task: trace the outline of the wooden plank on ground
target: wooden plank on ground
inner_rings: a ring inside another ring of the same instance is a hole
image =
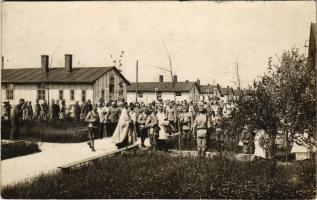
[[[120,149],[109,152],[95,156],[83,159],[63,165],[58,167],[60,169],[64,172],[69,173],[71,168],[75,166],[79,165],[93,161],[95,161],[102,158],[117,154],[124,151],[135,149],[139,147],[139,144],[134,144]]]

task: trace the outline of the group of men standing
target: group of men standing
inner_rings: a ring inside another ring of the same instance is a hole
[[[229,117],[234,107],[235,106],[230,103],[220,106],[218,102],[190,102],[184,101],[180,102],[170,101],[166,101],[153,102],[148,105],[137,103],[132,103],[128,104],[124,102],[121,107],[122,111],[116,130],[115,129],[113,140],[119,148],[127,145],[133,141],[128,139],[133,137],[133,135],[140,136],[141,140],[141,146],[146,147],[144,143],[146,137],[150,137],[150,143],[155,149],[167,151],[168,147],[168,140],[174,135],[179,132],[183,141],[183,146],[190,147],[197,141],[198,157],[204,157],[207,147],[207,142],[211,129],[214,128],[222,117]]]
[[[186,100],[178,102],[168,100],[164,102],[160,101],[150,103],[147,105],[138,102],[127,104],[127,102],[118,102],[114,101],[106,103],[102,98],[96,105],[92,105],[90,101],[84,102],[80,107],[77,101],[74,105],[74,120],[82,120],[88,123],[89,140],[88,144],[92,151],[94,151],[94,139],[112,136],[113,142],[116,143],[117,147],[121,148],[135,142],[137,137],[141,137],[141,146],[145,147],[145,139],[149,137],[151,145],[154,149],[168,151],[168,140],[174,135],[180,134],[183,147],[190,148],[197,142],[197,148],[199,157],[204,157],[207,147],[207,141],[211,129],[216,129],[220,119],[224,117],[229,117],[234,107],[233,103],[224,104],[217,102],[207,102],[203,101],[197,102],[187,102]],[[22,98],[18,105],[14,106],[11,118],[12,127],[11,136],[12,139],[16,139],[19,131],[19,121],[27,116],[30,117],[29,113],[25,115],[25,109],[32,103],[26,104]],[[48,119],[64,119],[63,113],[65,108],[65,103],[56,102],[52,100],[48,108]],[[42,109],[44,110],[45,105],[39,105],[38,100],[34,107],[33,115],[31,119],[42,119],[46,117],[41,114]]]

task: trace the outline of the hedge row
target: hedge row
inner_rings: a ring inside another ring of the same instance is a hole
[[[51,122],[45,121],[41,122],[31,121],[24,121],[21,123],[19,139],[24,139],[37,141],[48,142],[68,143],[77,142],[83,142],[88,140],[88,134],[86,126],[83,122],[63,121],[55,121]],[[10,137],[11,126],[10,121],[1,121],[1,137],[4,139],[9,139]]]
[[[28,143],[21,142],[23,143],[15,144],[5,144],[1,143],[1,160],[3,160],[20,156],[27,155],[39,152],[41,151],[38,144],[34,142],[26,142]]]

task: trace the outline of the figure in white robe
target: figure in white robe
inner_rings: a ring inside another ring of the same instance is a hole
[[[131,118],[126,108],[123,108],[120,115],[119,120],[113,135],[112,137],[112,141],[116,144],[118,148],[122,148],[128,145],[128,135],[130,130],[129,127],[131,119]]]

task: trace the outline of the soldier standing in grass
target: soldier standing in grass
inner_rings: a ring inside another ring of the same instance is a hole
[[[199,109],[199,113],[194,121],[193,129],[196,134],[197,140],[197,144],[198,156],[199,158],[203,158],[205,155],[207,149],[208,131],[208,130],[211,126],[211,121],[207,114],[206,115],[206,110],[204,107],[200,106]]]
[[[40,103],[40,120],[42,121],[46,120],[47,115],[46,114],[46,106],[44,101],[41,105]]]
[[[105,137],[105,124],[106,120],[108,117],[109,112],[109,108],[105,106],[104,105],[104,100],[103,98],[99,100],[99,104],[98,105],[97,110],[99,117],[99,129],[98,127],[99,132],[98,137],[101,138]]]
[[[7,102],[4,102],[4,112],[7,119],[10,120],[11,116],[11,109],[12,107],[9,101],[5,101]]]
[[[149,110],[150,114],[147,118],[145,125],[145,126],[148,130],[148,131],[150,138],[150,144],[152,145],[153,149],[155,149],[157,148],[158,130],[158,120],[156,115],[156,111],[154,110]]]
[[[112,102],[112,104],[110,108],[109,109],[109,115],[108,119],[109,123],[109,136],[112,136],[117,126],[120,114],[120,111],[115,102]]]
[[[143,108],[137,119],[138,124],[139,124],[141,139],[141,147],[146,147],[144,143],[145,140],[147,136],[147,128],[145,126],[148,115],[146,108]]]
[[[65,118],[66,107],[65,102],[66,101],[62,100],[59,106],[59,112],[60,110],[59,114],[59,118],[60,120],[64,120]]]
[[[51,122],[54,118],[54,108],[55,100],[53,99],[51,99],[51,102],[49,106],[49,119]]]
[[[89,107],[87,102],[84,101],[86,100],[82,100],[83,104],[82,102],[81,115],[81,119],[85,119],[87,114],[88,114],[89,110]]]
[[[81,110],[79,104],[79,103],[77,100],[73,107],[74,113],[74,120],[75,122],[79,122],[80,118],[80,114]]]
[[[174,105],[176,104],[173,102],[167,106],[166,109],[166,115],[170,125],[174,131],[175,131],[177,123],[177,112]]]
[[[183,143],[185,148],[191,148],[192,144],[191,143],[191,133],[190,129],[191,129],[193,122],[193,120],[192,113],[188,111],[187,107],[185,107],[184,106],[183,111],[180,115],[180,123],[182,134]]]
[[[22,113],[23,113],[22,116],[22,120],[28,120],[29,118],[28,111],[28,107],[27,109],[28,105],[28,103],[26,100],[25,103],[24,102]]]
[[[20,124],[22,119],[23,111],[24,99],[20,99],[18,104],[14,106],[13,111],[11,117],[11,126],[12,126],[10,138],[11,140],[20,138],[19,137],[19,132]]]
[[[138,102],[135,103],[135,108],[133,110],[135,114],[136,119],[137,119],[138,119],[139,115],[141,112],[140,103]],[[140,135],[139,125],[137,121],[138,120],[136,120],[135,125],[136,133],[139,138]]]
[[[94,150],[95,152],[94,143],[95,135],[94,130],[96,122],[97,124],[98,116],[97,109],[95,108],[90,107],[89,109],[90,109],[86,116],[85,121],[88,122],[88,136],[90,141],[87,143],[93,152]]]
[[[168,136],[170,131],[169,130],[170,124],[168,120],[168,118],[163,115],[159,115],[158,120],[158,124],[160,129],[159,132],[158,145],[159,149],[161,149],[165,152],[169,151],[168,150],[167,142]]]
[[[36,101],[34,108],[34,112],[33,119],[39,121],[40,117],[40,113],[41,109],[39,102],[39,101],[37,98]]]
[[[27,104],[28,119],[28,120],[32,120],[33,116],[33,110],[32,103],[30,100]]]

